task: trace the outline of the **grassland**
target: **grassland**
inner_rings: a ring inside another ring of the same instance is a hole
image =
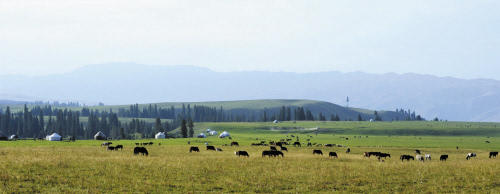
[[[500,177],[498,165],[500,158],[488,158],[488,152],[500,150],[500,139],[495,123],[426,122],[386,122],[382,123],[370,122],[299,122],[295,123],[195,123],[197,132],[209,129],[230,132],[233,139],[222,139],[212,136],[205,139],[170,139],[156,140],[152,139],[112,141],[114,145],[124,145],[123,151],[106,151],[105,147],[99,146],[102,141],[84,140],[73,142],[21,141],[0,142],[0,185],[0,193],[185,193],[248,193],[272,193],[276,192],[293,193],[415,193],[496,193],[500,187]],[[261,152],[270,148],[250,146],[251,143],[289,138],[295,140],[291,135],[299,136],[299,142],[320,144],[331,143],[346,145],[351,149],[351,153],[345,154],[345,147],[297,147],[287,146],[289,151],[284,153],[284,158],[273,158],[261,157]],[[420,149],[423,154],[431,154],[434,160],[424,162],[398,160],[400,154],[414,155],[414,149]],[[151,142],[155,144],[147,147],[150,156],[137,156],[132,154],[136,142]],[[373,157],[363,159],[363,152],[378,151],[391,154],[392,158],[379,160]],[[205,151],[204,142],[224,150],[223,152]],[[251,157],[237,157],[232,152],[245,149]],[[197,153],[188,153],[189,146],[199,146],[201,151]],[[477,153],[477,157],[466,161],[465,157],[468,152]],[[447,154],[451,157],[446,162],[438,160],[440,154]],[[330,150],[339,153],[339,158],[328,158]],[[312,155],[312,149],[321,149],[325,155]],[[240,146],[222,146],[232,141],[240,142]],[[398,135],[403,131],[411,131],[420,135]],[[444,131],[436,134],[435,131]]]

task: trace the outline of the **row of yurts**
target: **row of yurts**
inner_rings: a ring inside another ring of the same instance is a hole
[[[62,137],[56,133],[54,133],[54,134],[46,136],[46,140],[53,141],[61,141],[62,139]],[[105,140],[107,139],[105,135],[100,131],[94,136],[95,141],[96,140]],[[155,139],[163,139],[166,137],[164,133],[163,132],[159,132],[159,133],[155,135]],[[218,133],[214,130],[207,129],[207,133],[211,135],[218,135]],[[228,137],[231,135],[226,131],[225,131],[218,136],[220,137]],[[195,137],[202,138],[206,138],[206,135],[203,133],[199,134]]]

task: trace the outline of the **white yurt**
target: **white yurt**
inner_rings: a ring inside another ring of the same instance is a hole
[[[218,133],[214,130],[215,131],[212,131],[208,134],[213,135],[218,135]]]
[[[274,120],[273,123],[278,123],[279,121],[278,120]]]
[[[161,132],[159,132],[159,133],[155,135],[155,139],[165,139],[165,134]]]
[[[46,140],[53,141],[61,141],[61,136],[56,133],[53,134],[48,136],[46,136]]]
[[[196,136],[199,138],[206,138],[206,135],[204,133],[202,133]]]
[[[209,133],[213,130],[210,129],[207,129],[206,132]]]
[[[226,131],[225,131],[219,135],[221,136],[219,137],[228,137],[231,135]]]
[[[7,139],[14,140],[18,138],[18,136],[14,134],[8,137],[10,138]]]

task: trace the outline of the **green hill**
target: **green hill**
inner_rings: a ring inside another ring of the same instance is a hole
[[[151,105],[155,105],[159,108],[169,108],[172,106],[176,109],[176,113],[180,113],[183,105],[187,106],[188,104],[192,107],[197,106],[204,106],[217,108],[218,110],[222,107],[225,112],[235,115],[244,115],[248,116],[253,115],[261,115],[266,108],[268,116],[277,115],[282,107],[283,106],[291,108],[293,115],[293,109],[303,106],[304,110],[309,109],[315,117],[320,113],[326,116],[326,120],[330,120],[330,115],[338,115],[341,120],[357,120],[359,114],[365,120],[375,119],[374,110],[370,110],[358,108],[344,107],[329,102],[310,100],[296,100],[274,99],[265,99],[263,100],[224,101],[204,102],[167,102],[144,104],[138,104],[139,110],[146,109]],[[378,114],[384,121],[399,120],[403,120],[406,116],[403,114],[392,111],[378,111],[377,109]],[[125,109],[129,109],[131,105],[111,105],[109,106],[95,106],[87,107],[93,110],[118,112],[120,108]],[[52,105],[52,108],[66,109],[76,111],[81,111],[82,107],[68,106],[60,106]],[[13,105],[15,106],[10,106],[11,112],[14,113],[23,109],[24,105]],[[6,105],[0,106],[4,110],[6,109]],[[36,105],[29,105],[28,108],[30,109]]]

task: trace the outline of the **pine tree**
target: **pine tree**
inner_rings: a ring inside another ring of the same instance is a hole
[[[182,138],[187,138],[188,134],[186,123],[186,120],[184,119],[182,119],[181,124],[181,130]]]
[[[189,116],[188,121],[189,133],[189,137],[193,137],[194,135],[194,125],[192,120]]]
[[[159,117],[157,117],[155,123],[155,134],[161,132],[163,132],[163,127],[161,121]]]
[[[360,114],[358,114],[358,121],[362,121],[363,120]]]

